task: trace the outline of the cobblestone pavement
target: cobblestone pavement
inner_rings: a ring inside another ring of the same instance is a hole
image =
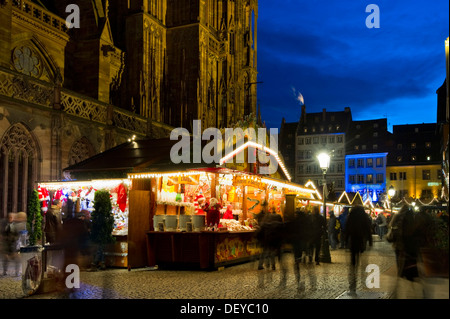
[[[347,299],[351,298],[364,299],[448,299],[448,279],[431,278],[419,283],[402,282],[396,278],[395,258],[391,245],[385,241],[375,240],[373,248],[363,254],[364,258],[363,263],[378,265],[381,274],[379,288],[366,288],[365,279],[368,273],[364,273],[357,287],[357,296],[348,296],[348,274],[349,252],[341,249],[331,251],[332,263],[310,264],[301,264],[301,289],[297,286],[292,267],[293,259],[290,253],[284,254],[284,260],[287,267],[287,280],[285,285],[280,285],[281,273],[279,267],[275,270],[257,270],[257,262],[253,261],[215,271],[179,271],[148,268],[133,269],[129,271],[125,269],[110,269],[94,272],[82,271],[80,275],[81,287],[70,292],[66,289],[54,292],[25,297],[21,290],[21,278],[9,275],[0,277],[0,299]]]

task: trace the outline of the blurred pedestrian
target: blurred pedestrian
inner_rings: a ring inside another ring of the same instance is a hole
[[[8,216],[8,221],[2,225],[2,235],[4,242],[3,271],[3,275],[7,275],[8,265],[10,263],[14,265],[15,273],[16,277],[20,275],[20,268],[21,266],[19,258],[19,254],[20,247],[26,243],[22,243],[24,234],[26,237],[26,213],[22,212],[20,213],[10,213]]]
[[[341,249],[345,249],[347,248],[346,237],[346,223],[349,210],[349,207],[344,207],[342,212],[338,217],[338,221],[339,219],[341,229],[340,231],[341,235],[340,236],[340,247]]]
[[[85,223],[82,219],[84,215],[80,212],[81,213],[76,213],[75,217],[68,217],[65,221],[63,225],[63,231],[61,237],[61,244],[63,245],[65,262],[65,266],[70,264],[74,264],[81,265],[81,260],[80,258],[83,251],[86,239],[88,235],[88,230]]]
[[[303,257],[306,255],[308,243],[308,237],[309,223],[308,216],[303,208],[296,210],[293,220],[289,222],[286,226],[287,242],[292,246],[294,257],[294,273],[298,288],[299,290],[301,287],[301,278],[300,265]]]
[[[349,270],[349,283],[350,295],[356,296],[356,285],[358,268],[361,267],[360,260],[361,255],[367,248],[367,242],[371,248],[373,243],[372,238],[371,217],[367,214],[362,206],[354,206],[350,211],[347,218],[346,229],[346,239],[351,255]]]
[[[62,202],[58,199],[54,199],[53,203],[46,213],[45,216],[45,229],[44,229],[46,241],[47,243],[54,244],[60,239],[59,237],[61,233],[62,227],[62,223],[61,214]]]
[[[281,248],[283,240],[283,221],[281,215],[274,212],[265,212],[260,226],[258,232],[257,237],[260,242],[262,246],[262,254],[259,260],[258,269],[260,270],[264,269],[264,265],[271,267],[273,271],[276,269],[275,260],[277,256],[280,262],[281,260]]]
[[[314,206],[310,215],[311,235],[309,251],[310,263],[314,255],[314,260],[317,266],[320,264],[320,253],[322,241],[322,236],[327,235],[327,222],[325,217],[320,214],[320,210],[318,206]]]
[[[376,219],[376,223],[378,232],[378,236],[382,241],[384,236],[387,232],[387,222],[386,218],[383,213],[380,212],[377,217]]]
[[[336,224],[337,219],[335,215],[333,210],[331,210],[329,214],[330,214],[330,216],[328,222],[328,233],[330,245],[332,250],[335,250],[337,247],[338,242],[337,237],[337,233]]]
[[[15,249],[15,243],[16,239],[14,234],[12,231],[11,226],[14,220],[14,213],[9,213],[6,219],[2,220],[1,229],[1,242],[2,256],[3,276],[7,275],[9,261]]]
[[[412,281],[419,276],[417,267],[418,245],[415,219],[413,211],[408,205],[404,205],[399,212],[394,215],[389,226],[389,237],[387,237],[388,241],[392,243],[395,252],[397,265],[398,275],[399,278],[405,278],[410,281]]]

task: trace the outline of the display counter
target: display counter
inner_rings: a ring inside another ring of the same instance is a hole
[[[158,266],[158,268],[177,269],[216,269],[220,267],[246,262],[258,257],[261,251],[257,243],[255,231],[238,231],[234,232],[226,231],[176,232],[161,232],[149,231],[147,234],[147,242],[148,260],[149,266]]]

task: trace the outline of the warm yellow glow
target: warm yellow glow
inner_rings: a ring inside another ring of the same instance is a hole
[[[270,154],[275,157],[275,158],[289,181],[291,180],[291,177],[286,168],[284,164],[278,155],[275,151],[263,145],[250,141],[249,141],[237,148],[233,151],[227,154],[222,158],[220,159],[219,164],[222,165],[224,164],[230,159],[240,152],[249,147],[253,147],[262,151],[268,152]]]
[[[136,173],[128,174],[128,178],[133,179],[143,179],[150,178],[169,177],[187,176],[194,175],[198,175],[203,176],[206,174],[203,172],[193,171],[189,171],[187,172],[178,172],[158,173]]]
[[[57,190],[63,188],[79,188],[84,187],[91,186],[95,189],[112,188],[117,186],[122,183],[128,186],[131,184],[131,181],[127,179],[105,179],[103,180],[97,180],[75,181],[69,181],[47,182],[42,182],[38,183],[38,185],[45,188],[49,190]]]
[[[319,154],[318,153],[317,158],[319,162],[319,165],[321,169],[326,170],[329,168],[330,160],[330,155],[324,152],[323,152]]]

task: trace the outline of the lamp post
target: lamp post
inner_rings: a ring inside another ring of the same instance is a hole
[[[319,154],[318,153],[317,158],[319,162],[319,165],[322,170],[323,176],[323,216],[326,221],[326,202],[327,194],[326,173],[329,167],[330,163],[330,154],[323,152]],[[320,258],[320,262],[331,263],[331,257],[329,247],[328,232],[326,228],[324,234],[323,232]]]
[[[388,192],[389,198],[391,209],[391,215],[393,211],[392,206],[392,199],[395,195],[396,192],[394,187],[391,185],[389,188]]]

